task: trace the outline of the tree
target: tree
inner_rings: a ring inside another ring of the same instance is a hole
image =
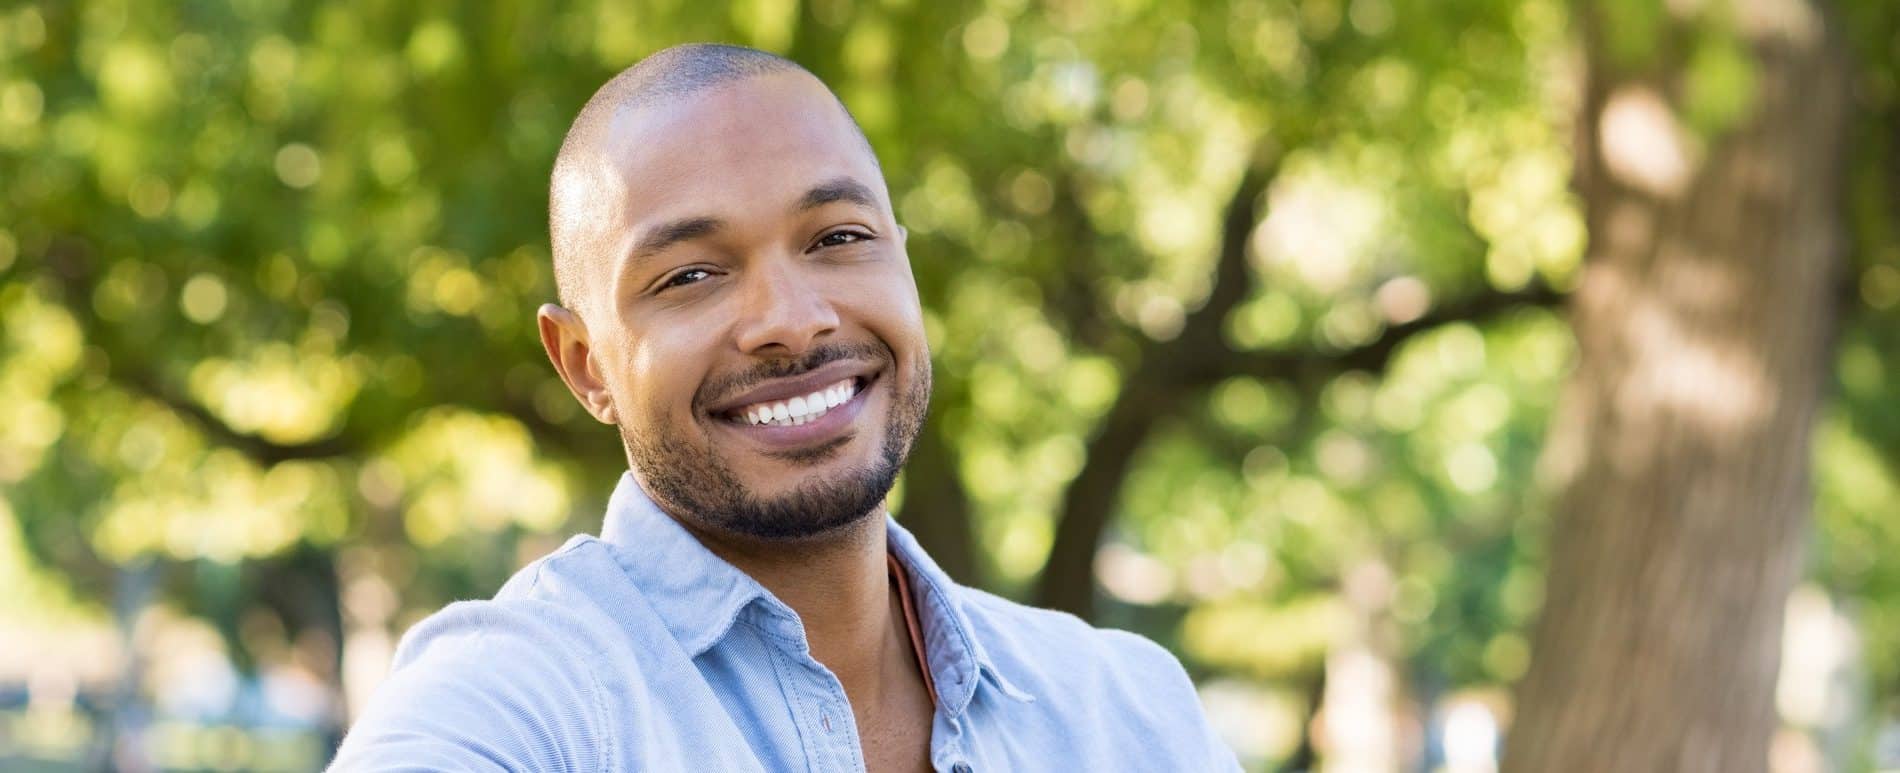
[[[1589,65],[1578,131],[1578,187],[1585,203],[1591,246],[1571,313],[1580,355],[1546,454],[1562,486],[1551,542],[1546,599],[1506,749],[1505,770],[1762,771],[1778,720],[1773,702],[1785,598],[1800,574],[1810,503],[1809,446],[1840,310],[1839,276],[1846,243],[1841,204],[1847,73],[1829,9],[1817,2],[1742,2],[1685,13],[1676,3],[1589,4],[1580,16]]]
[[[1742,149],[1774,172],[1759,120],[1791,130],[1809,108],[1773,110],[1759,89],[1781,77],[1747,35],[1762,7],[1719,0],[1605,0],[1591,4],[1595,131],[1614,112],[1608,94],[1644,85],[1686,125],[1687,192],[1666,208],[1604,171],[1573,189],[1566,130],[1578,108],[1573,4],[1560,0],[1236,0],[1229,2],[1008,3],[769,0],[722,5],[586,0],[429,5],[360,2],[139,3],[21,2],[0,10],[0,497],[0,582],[36,589],[0,602],[0,628],[43,599],[96,623],[118,608],[128,625],[145,597],[222,633],[235,667],[271,669],[294,640],[307,677],[377,669],[378,646],[359,659],[322,642],[390,640],[407,623],[453,599],[483,596],[566,533],[592,530],[624,461],[613,434],[577,411],[532,336],[531,310],[549,297],[544,212],[547,168],[572,113],[611,72],[662,46],[687,40],[728,40],[789,54],[836,88],[878,151],[918,277],[937,375],[931,413],[892,510],[960,581],[1151,635],[1180,653],[1198,680],[1281,697],[1313,714],[1350,685],[1330,664],[1370,654],[1390,708],[1415,714],[1447,693],[1499,691],[1522,675],[1545,562],[1548,502],[1532,478],[1545,437],[1588,448],[1606,435],[1546,428],[1578,337],[1555,311],[1578,286],[1586,193],[1599,232],[1633,201],[1655,212],[1641,239],[1682,246],[1713,232],[1707,221],[1664,214],[1713,212]],[[1839,394],[1821,422],[1814,579],[1859,617],[1879,705],[1900,712],[1900,523],[1900,413],[1892,409],[1900,331],[1897,3],[1839,0],[1862,56],[1851,79],[1863,111],[1849,145],[1855,282],[1833,371]],[[1578,316],[1595,348],[1583,373],[1599,385],[1630,371],[1600,355],[1620,317],[1603,311]],[[1684,264],[1648,262],[1637,286],[1674,311]],[[1325,760],[1319,738],[1292,758]]]

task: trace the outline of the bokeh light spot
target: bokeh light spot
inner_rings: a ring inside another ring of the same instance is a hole
[[[224,283],[217,277],[210,274],[201,273],[194,276],[185,283],[180,293],[180,307],[187,318],[200,324],[207,324],[217,321],[224,313],[227,306],[227,292]]]
[[[321,176],[321,160],[317,152],[310,146],[302,143],[291,143],[281,148],[277,153],[274,160],[274,168],[278,177],[285,185],[299,189],[309,188],[317,183]]]

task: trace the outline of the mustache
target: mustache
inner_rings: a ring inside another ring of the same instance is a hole
[[[765,381],[797,376],[837,361],[866,361],[895,362],[894,353],[882,342],[823,344],[798,357],[762,361],[740,372],[712,377],[703,383],[695,398],[696,407],[702,409],[727,395],[731,395],[746,391]]]

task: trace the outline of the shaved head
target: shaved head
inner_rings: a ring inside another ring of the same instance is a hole
[[[796,73],[818,80],[797,63],[772,53],[734,45],[698,43],[673,46],[651,55],[617,74],[599,89],[582,108],[567,133],[554,165],[550,188],[549,218],[552,260],[560,304],[585,314],[586,293],[600,250],[598,224],[619,201],[627,183],[614,168],[612,130],[620,118],[669,101],[682,99],[720,86],[771,74]],[[838,101],[875,166],[877,159],[861,129]]]
[[[618,427],[632,473],[656,504],[702,538],[760,549],[874,529],[885,498],[926,414],[930,388],[929,347],[909,258],[877,157],[836,94],[809,72],[780,56],[732,46],[689,45],[658,52],[607,82],[578,115],[555,164],[550,195],[551,236],[562,305],[544,304],[536,315],[544,348],[569,389],[595,420]]]

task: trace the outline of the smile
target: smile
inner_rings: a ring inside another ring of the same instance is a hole
[[[864,361],[838,360],[796,377],[766,382],[711,407],[710,414],[723,429],[736,433],[766,455],[808,452],[817,447],[847,442],[856,435],[855,426],[860,415],[879,393],[873,388],[881,379],[882,370]]]
[[[861,389],[856,378],[847,378],[804,396],[794,397],[784,400],[757,403],[741,407],[729,412],[729,416],[742,424],[772,426],[800,426],[817,420],[832,410],[850,401]]]

